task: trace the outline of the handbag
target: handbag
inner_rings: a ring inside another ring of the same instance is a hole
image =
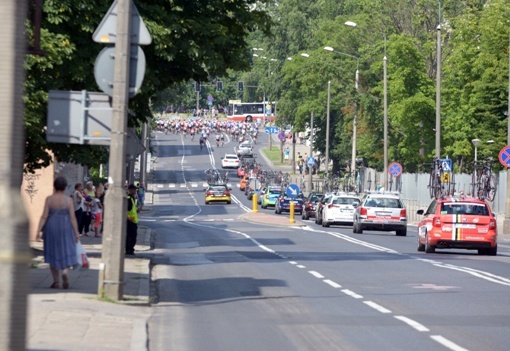
[[[80,241],[79,240],[76,244],[77,256],[78,265],[82,267],[83,268],[89,268],[90,266],[88,258],[86,254],[86,252],[82,245]]]

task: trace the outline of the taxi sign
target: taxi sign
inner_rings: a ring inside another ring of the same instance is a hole
[[[294,199],[295,198],[299,195],[300,191],[299,190],[299,186],[296,184],[292,183],[288,185],[288,186],[286,189],[286,195]]]

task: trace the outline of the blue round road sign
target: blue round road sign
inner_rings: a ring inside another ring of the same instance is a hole
[[[396,177],[401,175],[403,170],[403,168],[401,164],[397,162],[392,162],[388,167],[388,171],[392,176]]]
[[[286,195],[292,198],[296,198],[299,194],[299,186],[296,184],[292,183],[288,185],[288,186],[286,189]]]
[[[506,167],[510,167],[510,145],[507,145],[500,150],[499,155],[498,157],[501,164]]]

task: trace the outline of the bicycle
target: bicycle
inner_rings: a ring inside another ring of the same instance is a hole
[[[440,159],[436,159],[430,164],[431,168],[429,180],[429,185],[428,185],[430,197],[435,199],[442,198],[449,195],[453,195],[455,193],[455,189],[454,174],[448,163],[444,160]]]
[[[474,161],[474,169],[475,171],[472,176],[472,194],[482,200],[493,201],[495,197],[497,189],[497,181],[492,171],[492,166],[493,162],[492,158],[485,158],[482,162]]]

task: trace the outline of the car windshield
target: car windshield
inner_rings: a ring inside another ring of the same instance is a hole
[[[403,206],[400,200],[395,198],[370,198],[366,201],[365,206],[370,207],[375,207],[394,208],[403,208]]]
[[[355,202],[359,202],[359,200],[355,198],[335,198],[334,200],[333,198],[332,204],[350,205],[351,205]]]
[[[281,192],[281,191],[276,189],[272,190],[273,189],[269,190],[269,194],[279,195]]]
[[[213,186],[208,189],[211,191],[218,192],[222,192],[226,190],[227,189],[223,186]]]
[[[474,215],[489,216],[489,210],[485,204],[475,203],[451,202],[453,203],[443,203],[441,206],[441,214],[467,214]]]

